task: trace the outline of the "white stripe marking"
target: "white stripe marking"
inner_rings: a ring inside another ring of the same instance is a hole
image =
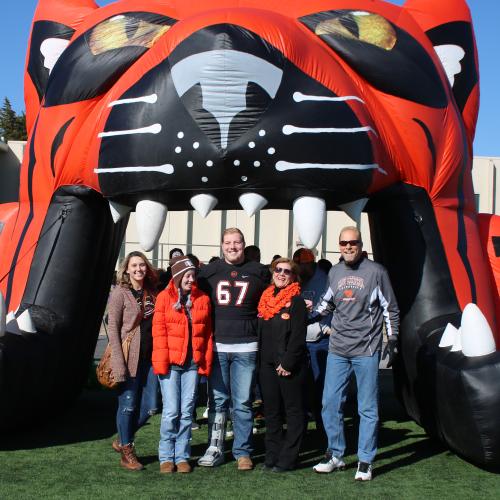
[[[344,96],[336,97],[320,96],[310,95],[304,94],[300,92],[294,92],[293,97],[294,101],[298,102],[307,101],[325,101],[340,102],[344,101],[355,100],[360,102],[364,104],[364,101],[360,98],[356,96]]]
[[[292,125],[288,125],[283,126],[282,133],[285,135],[290,135],[294,133],[350,133],[371,132],[377,137],[377,132],[369,126],[358,127],[344,128],[320,128],[322,127],[313,128],[297,127]]]
[[[138,166],[128,167],[106,168],[98,168],[94,169],[94,173],[122,173],[127,172],[131,173],[144,172],[157,172],[167,174],[171,174],[175,171],[173,165],[169,164],[165,164],[158,166]]]
[[[338,170],[346,169],[349,170],[366,170],[375,169],[382,173],[382,174],[387,175],[387,172],[383,169],[377,164],[330,164],[308,163],[293,163],[285,161],[280,161],[274,166],[278,171],[282,171],[298,169],[315,169]]]
[[[388,301],[383,294],[379,285],[372,291],[372,296],[370,300],[370,304],[375,303],[375,297],[378,297],[380,304],[383,309],[383,313],[386,330],[388,337],[389,337],[393,334],[393,330],[392,325],[390,319],[390,315],[388,307],[389,305]]]
[[[116,100],[108,104],[108,107],[112,107],[118,105],[126,104],[130,104],[140,102],[150,103],[153,104],[157,102],[158,97],[156,93],[152,93],[154,94],[143,96],[135,98],[131,98]]]
[[[150,126],[141,128],[135,129],[116,131],[100,132],[98,135],[99,138],[113,136],[128,135],[148,133],[154,134],[158,134],[162,129],[161,124],[157,123]]]

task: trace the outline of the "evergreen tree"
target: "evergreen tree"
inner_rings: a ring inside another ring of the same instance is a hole
[[[26,123],[26,119],[24,111],[21,115],[17,115],[13,109],[9,99],[5,96],[4,102],[0,110],[0,134],[6,141],[11,140],[27,140]]]
[[[26,118],[26,115],[24,111],[19,115],[17,115],[16,120],[16,133],[17,139],[13,139],[16,140],[27,140]]]

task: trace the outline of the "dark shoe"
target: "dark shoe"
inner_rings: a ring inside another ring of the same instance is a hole
[[[237,463],[238,470],[243,471],[245,471],[252,470],[254,466],[252,461],[250,457],[249,456],[246,456],[238,458]]]
[[[160,463],[160,473],[171,473],[175,472],[175,465],[173,462],[167,461],[165,462]]]
[[[144,467],[138,460],[135,452],[135,448],[133,443],[121,446],[121,458],[120,465],[124,468],[128,470],[138,471],[144,469]]]
[[[291,468],[287,468],[278,466],[274,466],[272,469],[272,472],[277,473],[281,473],[288,472],[294,470]]]
[[[120,453],[121,453],[121,448],[122,448],[120,444],[119,443],[118,439],[115,439],[112,443],[112,447],[115,452]]]
[[[192,472],[192,468],[188,462],[187,461],[183,461],[176,464],[178,474],[179,473],[188,473]]]

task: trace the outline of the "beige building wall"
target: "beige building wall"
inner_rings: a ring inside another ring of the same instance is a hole
[[[479,157],[475,157],[473,163],[473,170],[472,170],[474,190],[476,194],[476,206],[479,212],[483,213],[500,214],[500,158]]]
[[[8,147],[19,163],[19,165],[22,161],[24,154],[24,153],[26,146],[26,141],[8,141]],[[0,164],[4,165],[3,164],[3,162],[0,162]]]
[[[168,267],[168,252],[175,247],[180,247],[185,253],[193,253],[199,257],[201,261],[206,262],[213,256],[220,256],[220,240],[223,229],[229,227],[239,227],[245,235],[247,245],[255,244],[261,248],[262,262],[269,263],[274,255],[291,256],[301,243],[293,224],[293,217],[291,211],[283,210],[263,210],[249,218],[243,210],[213,211],[204,219],[194,211],[172,212],[168,214],[164,230],[156,248],[147,254],[158,267]],[[500,157],[474,157],[472,174],[477,207],[480,212],[500,214]],[[352,225],[353,221],[345,214],[340,212],[328,212],[325,228],[321,239],[316,248],[317,255],[335,262],[338,258],[337,239],[339,230],[346,225]],[[0,169],[3,170],[1,184],[5,186],[5,179],[12,176],[12,172],[19,168],[19,164],[24,153],[25,141],[10,141],[7,148],[0,148]],[[121,255],[140,248],[135,221],[135,214],[131,213],[130,219]],[[370,255],[372,250],[369,234],[368,218],[366,214],[362,214],[361,225],[365,249]],[[0,184],[0,195],[3,188]]]
[[[19,179],[19,168],[24,153],[25,141],[11,141],[7,144],[0,140],[0,161],[1,177],[0,186],[0,203],[6,203],[16,201],[18,197]]]

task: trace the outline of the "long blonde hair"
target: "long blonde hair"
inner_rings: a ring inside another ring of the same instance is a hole
[[[117,285],[127,288],[131,288],[132,286],[127,270],[131,257],[138,257],[142,259],[146,265],[146,275],[144,279],[144,290],[149,294],[155,296],[157,295],[157,289],[158,277],[155,270],[145,255],[141,252],[137,251],[133,251],[128,254],[120,263],[117,273]]]

